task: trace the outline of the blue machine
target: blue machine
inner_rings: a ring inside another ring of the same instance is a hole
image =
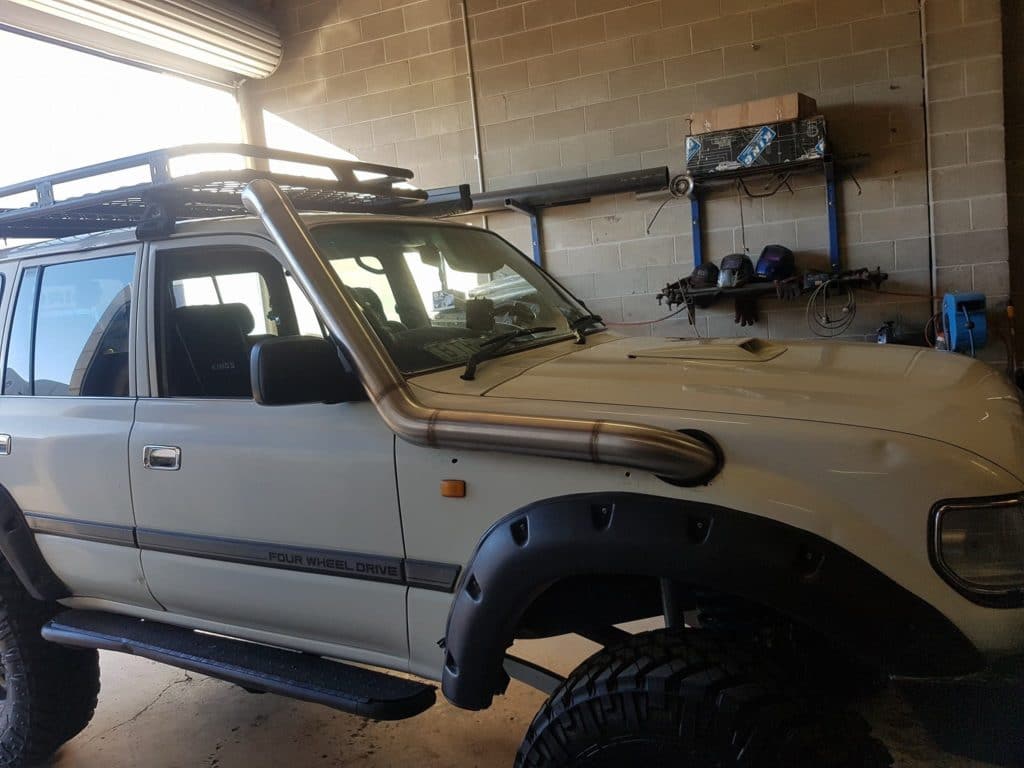
[[[942,319],[947,341],[947,348],[951,351],[973,355],[987,344],[988,336],[985,293],[946,293],[943,299]]]

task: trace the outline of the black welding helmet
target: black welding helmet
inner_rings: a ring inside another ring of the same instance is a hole
[[[751,281],[754,275],[754,267],[749,257],[744,254],[730,254],[722,259],[717,284],[719,288],[732,288],[739,287]]]
[[[689,278],[690,286],[695,289],[713,287],[717,285],[719,274],[719,269],[713,262],[706,262],[696,267],[691,274]]]
[[[719,274],[719,268],[712,262],[705,262],[695,268],[688,279],[689,286],[694,289],[712,288],[717,285]],[[694,304],[698,307],[703,308],[707,308],[713,304],[715,300],[715,295],[695,297]]]
[[[795,262],[793,252],[787,247],[780,245],[767,245],[762,251],[756,267],[756,274],[758,278],[771,281],[787,279],[795,273]]]

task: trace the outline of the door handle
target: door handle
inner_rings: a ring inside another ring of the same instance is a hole
[[[173,471],[179,470],[181,465],[181,448],[174,446],[166,446],[148,445],[144,447],[143,456],[143,462],[146,469]]]
[[[0,434],[0,456],[6,456],[11,454],[12,438],[10,434]]]

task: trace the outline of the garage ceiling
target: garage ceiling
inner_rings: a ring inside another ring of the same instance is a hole
[[[268,77],[276,68],[283,54],[280,36],[272,24],[249,11],[223,0],[0,0],[0,26],[78,48],[135,63],[222,84],[234,84],[243,79]]]

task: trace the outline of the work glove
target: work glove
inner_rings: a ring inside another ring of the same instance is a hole
[[[741,325],[741,327],[752,326],[758,322],[758,310],[756,298],[752,295],[741,295],[735,297],[734,301],[735,313],[735,323]]]
[[[799,298],[802,292],[799,278],[794,276],[783,280],[774,281],[777,297],[781,300],[795,300]]]

